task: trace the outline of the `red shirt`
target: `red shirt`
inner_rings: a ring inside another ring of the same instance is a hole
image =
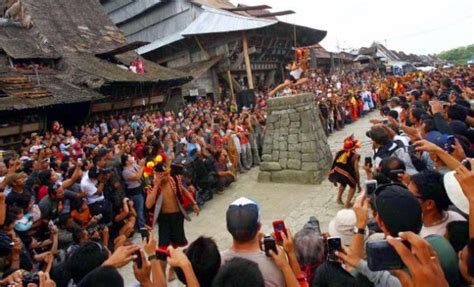
[[[143,152],[145,144],[143,143],[138,143],[135,147],[135,154],[138,159],[142,159],[144,156]]]
[[[247,135],[247,132],[245,128],[241,126],[236,126],[236,132],[238,133],[240,140],[241,144],[248,144],[249,142]]]
[[[37,196],[37,200],[39,201],[45,197],[48,193],[48,187],[45,185],[43,185],[39,188]]]
[[[224,139],[219,134],[215,133],[214,133],[212,137],[212,142],[213,146],[217,149],[219,149],[223,147]]]

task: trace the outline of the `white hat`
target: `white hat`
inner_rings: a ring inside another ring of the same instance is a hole
[[[458,181],[454,175],[456,171],[450,171],[444,175],[443,182],[444,180],[444,186],[446,190],[447,194],[449,198],[453,204],[455,206],[464,213],[469,214],[469,203]]]
[[[347,246],[351,244],[354,235],[353,230],[356,223],[356,215],[353,209],[343,209],[338,211],[335,217],[330,221],[329,225],[329,229],[328,229],[330,236],[337,236],[341,237],[341,241],[343,245]]]

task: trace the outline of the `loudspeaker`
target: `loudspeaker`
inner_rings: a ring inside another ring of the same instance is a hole
[[[256,103],[256,100],[254,90],[243,90],[238,93],[237,94],[236,99],[238,107],[238,110],[241,111],[241,110],[244,106],[248,108],[252,108],[255,107]]]
[[[315,69],[317,69],[317,60],[316,51],[314,49],[310,49],[310,68],[314,70]]]

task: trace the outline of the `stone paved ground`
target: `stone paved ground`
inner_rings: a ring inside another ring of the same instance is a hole
[[[203,206],[201,214],[197,217],[192,214],[192,221],[184,223],[188,240],[192,241],[201,235],[209,236],[215,239],[221,251],[227,248],[231,245],[231,238],[226,230],[225,215],[228,205],[234,200],[240,197],[245,196],[256,200],[261,206],[262,231],[269,234],[272,230],[271,222],[277,219],[283,219],[287,227],[296,232],[301,228],[312,214],[319,219],[322,231],[326,231],[329,222],[341,206],[336,204],[336,188],[326,179],[321,185],[308,185],[261,183],[257,183],[258,168],[254,168],[246,174],[239,176],[238,181],[225,191],[224,195],[217,195]],[[354,124],[348,125],[345,129],[330,136],[328,140],[333,154],[342,147],[344,138],[352,133],[363,143],[360,150],[362,161],[365,156],[369,156],[371,151],[371,142],[364,134],[370,127],[369,119],[377,116],[375,112],[361,119]],[[126,286],[132,286],[136,282],[130,265],[119,270],[125,279]],[[182,286],[175,282],[169,286]],[[361,176],[364,178],[365,174],[361,169]]]

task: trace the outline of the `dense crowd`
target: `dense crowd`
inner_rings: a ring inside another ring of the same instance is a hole
[[[235,102],[228,101],[215,103],[204,99],[189,103],[177,113],[166,111],[131,116],[112,116],[69,130],[56,121],[50,130],[24,139],[16,155],[6,156],[0,164],[0,231],[1,285],[35,283],[40,286],[123,286],[123,279],[117,270],[133,261],[134,275],[142,286],[166,286],[166,280],[176,276],[188,286],[448,286],[474,285],[474,222],[472,218],[474,205],[474,173],[471,169],[474,115],[469,102],[473,95],[473,70],[457,68],[430,73],[412,73],[402,77],[382,76],[375,72],[349,72],[331,76],[316,72],[294,91],[290,85],[275,96],[306,92],[313,92],[320,109],[320,118],[328,135],[378,107],[381,115],[367,134],[373,144],[374,154],[366,156],[363,166],[369,181],[361,185],[357,139],[348,136],[342,150],[336,154],[329,178],[339,187],[337,202],[341,203],[345,188],[349,185],[349,194],[344,207],[329,224],[328,233],[321,233],[317,218],[311,218],[294,236],[283,222],[276,222],[273,236],[263,236],[261,229],[259,204],[244,197],[229,204],[226,221],[233,242],[229,249],[221,252],[212,238],[200,237],[188,245],[182,224],[191,210],[198,214],[206,201],[223,192],[243,173],[259,164],[265,130],[267,92],[258,92],[255,106],[238,108]],[[130,242],[136,232],[141,234],[144,243],[136,245]],[[159,226],[157,240],[151,231],[156,222]],[[354,203],[353,198],[357,190],[362,191]],[[172,267],[166,277],[166,264]]]

